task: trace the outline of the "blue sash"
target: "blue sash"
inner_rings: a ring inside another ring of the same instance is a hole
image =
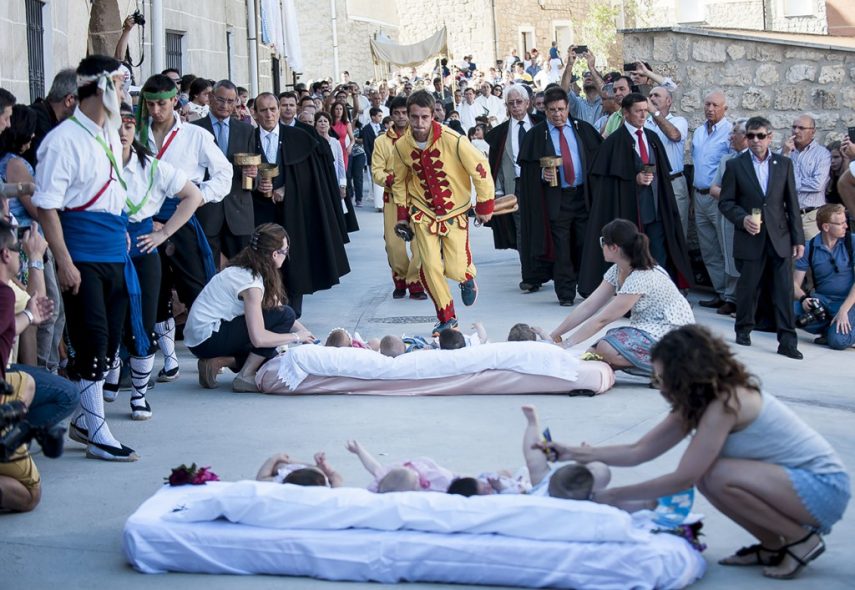
[[[137,242],[138,237],[148,234],[153,233],[153,219],[150,217],[138,222],[129,222],[127,228],[128,233],[130,237],[131,245],[130,255],[132,258],[136,258],[147,255],[140,251]],[[149,254],[153,254],[157,252],[157,249],[153,249]]]
[[[67,248],[73,262],[113,263],[122,263],[124,267],[124,278],[130,302],[131,325],[138,356],[147,356],[150,343],[142,319],[141,290],[136,271],[126,247],[126,235],[127,217],[123,215],[115,215],[107,212],[71,211],[60,211],[60,219]]]
[[[187,224],[195,230],[198,246],[201,252],[206,276],[206,282],[210,281],[216,273],[216,269],[211,249],[208,240],[200,223],[194,213]],[[154,220],[160,222],[166,222],[173,214],[177,208],[180,200],[174,197],[171,197],[164,200],[163,204],[159,212],[154,216]]]

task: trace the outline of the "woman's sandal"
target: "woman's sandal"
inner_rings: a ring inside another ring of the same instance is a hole
[[[780,564],[784,556],[783,550],[768,549],[760,544],[756,544],[746,547],[740,548],[734,555],[721,559],[718,563],[725,566],[776,566]]]
[[[826,547],[824,541],[820,535],[813,531],[800,540],[781,547],[780,554],[783,561],[784,556],[789,556],[796,562],[796,566],[790,571],[782,574],[772,573],[768,569],[764,570],[763,575],[770,578],[783,580],[796,578],[804,568],[823,553]],[[818,543],[803,556],[800,557],[791,550],[792,547],[800,545],[808,541],[813,536],[817,537]]]

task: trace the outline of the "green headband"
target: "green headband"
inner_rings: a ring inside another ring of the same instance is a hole
[[[177,93],[177,87],[172,89],[159,92],[142,92],[142,101],[139,107],[137,115],[137,126],[139,133],[140,143],[148,150],[148,111],[146,101],[167,100],[176,97]]]

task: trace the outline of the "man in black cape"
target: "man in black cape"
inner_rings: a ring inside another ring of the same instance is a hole
[[[623,218],[633,222],[649,237],[651,253],[660,265],[667,270],[679,288],[688,288],[692,270],[670,179],[670,167],[665,149],[656,133],[643,127],[647,114],[647,98],[638,93],[630,93],[621,103],[625,122],[604,141],[591,167],[592,203],[579,282],[579,294],[586,296],[593,292],[601,282],[608,265],[603,258],[599,242],[602,227],[616,218]]]
[[[508,120],[495,127],[486,135],[485,140],[490,147],[489,158],[490,168],[496,188],[501,187],[504,195],[516,195],[519,202],[518,186],[520,175],[520,170],[517,160],[524,135],[536,124],[543,120],[542,116],[529,114],[530,103],[529,92],[522,84],[513,84],[505,92],[505,101],[510,115]],[[519,212],[508,215],[494,216],[487,225],[493,230],[494,245],[495,249],[518,249],[518,237],[520,232]],[[513,133],[508,132],[513,125]]]
[[[326,289],[339,283],[339,278],[350,271],[341,230],[343,224],[341,202],[337,182],[325,158],[320,141],[298,128],[279,124],[278,102],[274,94],[262,93],[255,101],[260,126],[255,133],[256,149],[266,164],[276,162],[280,173],[272,182],[259,179],[257,190],[253,194],[256,223],[274,222],[283,226],[289,234],[290,242],[289,254],[283,266],[283,274],[290,305],[300,317],[303,295]],[[263,195],[269,192],[273,193],[273,199]]]
[[[572,305],[576,297],[577,282],[591,201],[588,178],[589,167],[603,139],[590,124],[570,117],[567,96],[561,88],[556,87],[545,92],[547,120],[535,125],[524,137],[518,160],[521,170],[519,186],[521,234],[519,248],[522,267],[522,281],[520,288],[527,291],[536,291],[545,281],[554,280],[556,294],[561,305]],[[540,159],[546,156],[561,156],[564,164],[556,169],[559,179],[557,186],[550,186],[547,176],[554,172],[541,169]],[[560,127],[569,148],[568,156],[562,153]]]

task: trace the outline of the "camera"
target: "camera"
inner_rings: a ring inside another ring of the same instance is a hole
[[[820,301],[814,298],[807,298],[808,310],[796,319],[796,323],[797,327],[802,328],[815,323],[824,323],[828,321],[829,315],[828,311]]]
[[[138,10],[136,10],[131,16],[134,22],[135,23],[143,27],[146,23],[145,19],[142,13]]]
[[[65,428],[58,426],[51,426],[35,427],[25,420],[27,409],[22,401],[14,401],[0,405],[0,462],[9,462],[16,454],[18,448],[34,439],[39,443],[45,456],[49,458],[56,458],[62,455],[63,449]],[[2,381],[2,394],[8,394],[9,384]]]

